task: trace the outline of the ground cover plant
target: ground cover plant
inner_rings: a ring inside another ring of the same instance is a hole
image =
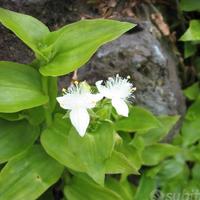
[[[35,58],[31,64],[23,64],[7,61],[0,61],[0,196],[0,200],[50,199],[89,200],[112,200],[185,199],[200,199],[200,145],[200,105],[198,75],[194,83],[183,90],[189,105],[180,130],[169,143],[165,138],[181,118],[181,116],[175,115],[171,116],[165,115],[156,116],[144,107],[136,105],[134,94],[136,89],[130,77],[122,77],[118,74],[105,80],[98,80],[95,85],[89,85],[87,81],[80,82],[76,81],[63,88],[62,93],[58,92],[58,77],[74,71],[87,62],[100,46],[119,37],[124,33],[135,28],[136,24],[107,19],[98,19],[82,20],[65,26],[55,31],[50,31],[47,26],[33,17],[0,8],[0,23],[10,30],[35,53]],[[198,52],[200,36],[200,23],[198,19],[191,19],[188,28],[179,40],[185,43],[184,53],[186,62],[191,62],[199,73],[199,57]],[[183,0],[180,5],[181,13],[200,9],[199,4],[194,0],[189,3]]]

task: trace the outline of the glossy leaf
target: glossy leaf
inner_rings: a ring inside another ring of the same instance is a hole
[[[160,127],[161,124],[160,123],[152,113],[141,107],[137,106],[134,107],[130,109],[129,117],[125,118],[122,118],[116,122],[115,126],[116,130],[124,131],[129,132],[136,132],[138,131],[145,132],[153,128],[157,128]]]
[[[185,42],[184,45],[184,57],[185,59],[190,57],[194,55],[197,51],[197,45],[192,43],[193,42]]]
[[[181,10],[186,11],[191,11],[200,10],[200,1],[198,0],[181,0],[180,3]]]
[[[161,163],[160,167],[161,167],[159,172],[158,174],[160,181],[164,181],[169,180],[173,178],[176,178],[178,176],[182,176],[183,173],[185,169],[185,165],[184,161],[181,161],[177,159],[168,159],[170,160],[166,160]]]
[[[130,23],[111,20],[101,19],[97,19],[95,20],[83,20],[67,25],[57,31],[53,32],[45,38],[45,43],[49,46],[45,49],[43,49],[43,54],[50,56],[50,61],[45,65],[41,66],[40,71],[43,75],[48,76],[57,76],[66,74],[73,71],[87,62],[90,58],[100,46],[110,41],[115,39],[121,35],[125,32],[134,27],[135,25]]]
[[[200,39],[200,33],[199,35],[200,29],[200,20],[192,20],[190,21],[190,25],[189,27],[182,37],[179,39],[182,41],[199,41]]]
[[[181,130],[183,142],[183,145],[186,146],[190,145],[194,143],[200,139],[200,112],[199,114],[200,106],[200,98],[198,98],[189,108],[186,114],[184,122]]]
[[[53,159],[46,154],[42,148],[38,144],[22,155],[18,156],[7,163],[7,164],[3,169],[0,174],[0,200],[14,200],[12,199],[19,200],[25,199],[34,200],[38,198],[44,191],[58,180],[61,175],[63,170],[63,166],[58,163]]]
[[[44,45],[43,41],[45,37],[49,34],[49,29],[43,23],[31,16],[15,12],[1,8],[0,9],[0,23],[1,23],[6,27],[12,31],[27,45],[38,54],[42,54],[41,53],[39,49],[43,47]]]
[[[200,119],[195,119],[197,120],[191,121],[185,120],[182,127],[181,131],[183,140],[183,145],[186,146],[190,145],[194,143],[200,139]]]
[[[199,82],[195,83],[192,85],[188,87],[184,90],[184,94],[189,100],[193,100],[197,99],[197,98],[200,93],[199,83],[197,83]]]
[[[18,154],[24,151],[32,145],[38,136],[39,134],[39,129],[36,127],[30,126],[26,121],[14,122],[9,122],[4,120],[0,120],[0,150],[0,163],[7,161]]]
[[[48,101],[48,97],[43,94],[41,87],[41,82],[39,73],[35,70],[29,66],[21,64],[19,64],[11,62],[6,62],[2,61],[1,63],[0,61],[0,112],[7,113],[15,112],[26,109],[38,106],[44,104]]]
[[[111,174],[117,174],[121,173],[124,174],[124,173],[129,174],[133,173],[134,174],[138,174],[138,169],[136,165],[132,162],[122,153],[117,151],[113,151],[113,152],[110,158],[108,159],[107,160],[105,164],[105,169],[106,173]]]
[[[80,137],[71,124],[68,119],[63,119],[63,115],[57,115],[53,124],[50,128],[46,130],[42,133],[41,140],[42,144],[49,155],[50,155],[61,163],[67,167],[80,172],[85,172],[95,180],[98,184],[103,184],[104,180],[105,171],[104,166],[105,161],[110,157],[114,146],[114,131],[112,126],[110,123],[106,122],[101,123],[93,132],[88,131],[84,137]]]
[[[140,182],[135,195],[134,200],[149,200],[154,199],[154,195],[156,191],[156,180],[149,177],[148,177],[144,174],[140,180]]]
[[[177,147],[169,144],[164,144],[165,143],[161,144],[156,144],[149,146],[146,147],[143,152],[142,157],[144,164],[149,166],[158,164],[159,162],[168,157],[176,155],[181,150]]]
[[[85,200],[108,200],[124,200],[115,192],[109,189],[96,184],[91,180],[87,178],[73,177],[73,178],[69,185],[66,185],[64,192],[65,195],[68,200],[80,200],[78,199]]]
[[[134,194],[134,189],[133,185],[128,182],[127,180],[123,181],[118,181],[115,179],[111,177],[109,177],[106,181],[105,186],[111,190],[116,192],[119,196],[121,196],[123,200],[133,200]]]
[[[142,135],[145,145],[150,145],[158,142],[165,138],[170,131],[176,123],[178,121],[179,117],[180,116],[160,116],[156,118],[159,120],[162,125],[162,127],[158,128],[156,128],[149,130],[146,134]]]

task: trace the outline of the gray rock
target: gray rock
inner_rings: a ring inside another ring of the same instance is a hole
[[[183,114],[185,110],[185,102],[181,90],[176,70],[178,62],[167,42],[159,39],[155,27],[149,22],[143,22],[142,25],[144,27],[143,31],[123,35],[118,39],[102,47],[95,55],[88,64],[78,70],[78,80],[86,80],[91,83],[95,83],[95,81],[103,79],[104,81],[107,77],[119,74],[122,76],[130,75],[133,82],[137,88],[135,102],[148,108],[156,114],[169,114],[167,115]]]

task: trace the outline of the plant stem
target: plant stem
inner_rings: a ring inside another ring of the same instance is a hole
[[[51,125],[52,121],[52,116],[51,111],[50,104],[49,102],[43,106],[44,108],[45,118],[46,122],[46,126],[49,127]],[[44,77],[43,75],[42,80],[42,85],[43,91],[45,94],[45,95],[49,96],[49,77]],[[50,102],[50,99],[49,100]]]

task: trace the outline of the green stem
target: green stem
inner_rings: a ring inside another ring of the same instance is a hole
[[[46,125],[48,127],[51,125],[52,121],[52,115],[50,106],[49,102],[43,106],[44,108],[45,115]],[[43,75],[42,80],[42,85],[43,91],[45,94],[45,95],[49,96],[49,77],[44,77]],[[50,102],[50,99],[49,100]]]

